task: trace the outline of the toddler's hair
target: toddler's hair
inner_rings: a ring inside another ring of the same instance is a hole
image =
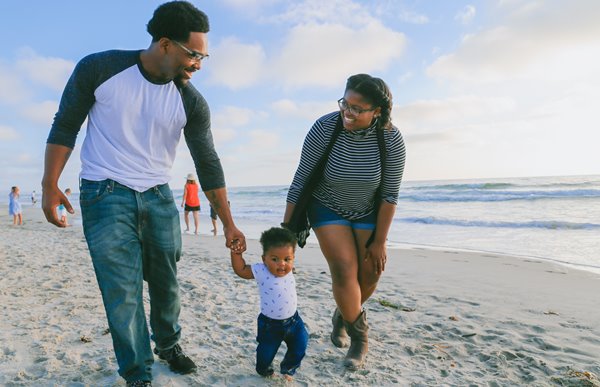
[[[260,241],[263,250],[263,254],[267,251],[273,247],[278,247],[290,245],[295,250],[297,242],[296,236],[290,231],[284,228],[278,227],[273,227],[261,233]]]

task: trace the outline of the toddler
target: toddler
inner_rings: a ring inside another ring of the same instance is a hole
[[[275,227],[262,233],[260,240],[263,252],[262,263],[247,265],[241,253],[231,252],[231,262],[234,272],[243,279],[255,279],[259,290],[261,311],[257,320],[258,330],[257,339],[256,370],[260,375],[271,378],[274,374],[272,362],[283,340],[287,346],[287,351],[280,365],[280,373],[290,382],[304,357],[308,342],[308,334],[303,321],[297,311],[297,299],[294,275],[292,271],[295,256],[296,238],[289,230]]]

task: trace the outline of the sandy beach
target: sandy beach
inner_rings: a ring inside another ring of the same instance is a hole
[[[297,252],[297,275],[299,310],[311,335],[307,355],[294,380],[295,385],[448,386],[484,385],[491,386],[600,386],[600,275],[547,262],[493,254],[417,248],[390,250],[387,269],[374,296],[365,306],[370,324],[370,350],[365,368],[354,372],[345,370],[341,361],[345,352],[329,342],[330,316],[334,306],[326,264],[317,246],[309,245]],[[0,386],[125,386],[124,381],[119,377],[102,304],[81,226],[58,229],[44,221],[40,208],[25,208],[23,227],[14,226],[3,205],[0,220]],[[258,296],[254,282],[242,280],[233,274],[222,237],[183,235],[184,255],[178,267],[182,298],[182,347],[199,365],[197,374],[182,376],[171,373],[166,364],[156,359],[153,370],[155,386],[209,386],[286,385],[282,380],[265,380],[254,372],[256,323]],[[260,245],[252,239],[245,257],[248,263],[260,261]],[[285,350],[282,346],[275,362],[276,370]]]

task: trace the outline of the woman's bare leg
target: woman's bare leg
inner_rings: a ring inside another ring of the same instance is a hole
[[[321,250],[327,261],[329,266],[332,280],[332,285],[333,295],[337,305],[345,321],[355,321],[361,313],[361,290],[358,279],[358,258],[355,237],[350,227],[337,225],[327,225],[315,228],[315,233],[318,239]]]
[[[184,211],[184,218],[186,226],[186,230],[184,231],[189,231],[189,211]]]
[[[198,234],[199,218],[199,211],[193,211],[194,224],[195,228],[195,234]]]

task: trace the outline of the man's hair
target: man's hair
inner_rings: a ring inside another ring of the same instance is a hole
[[[295,252],[297,240],[295,235],[290,231],[284,228],[277,227],[273,227],[261,233],[260,241],[263,250],[263,254],[273,247],[291,246]]]
[[[164,37],[176,41],[187,42],[189,38],[190,32],[198,32],[205,33],[209,32],[209,22],[206,14],[187,1],[171,1],[161,5],[155,10],[152,18],[147,25],[147,31],[152,37],[153,43]]]

